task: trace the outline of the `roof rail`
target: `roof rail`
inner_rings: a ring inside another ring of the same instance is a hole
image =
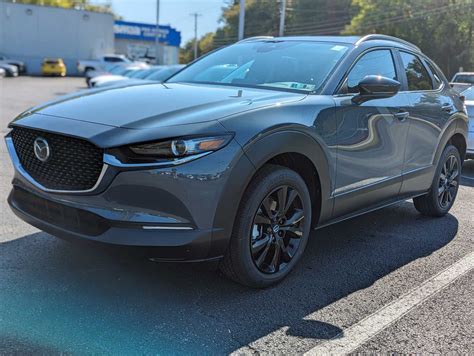
[[[392,36],[377,34],[370,34],[360,38],[356,43],[356,45],[358,45],[364,42],[374,40],[384,40],[396,42],[403,44],[416,50],[420,52],[421,52],[421,49],[415,45],[407,41]]]
[[[271,36],[253,36],[255,37],[251,37],[243,39],[237,42],[239,42],[240,43],[254,40],[263,39],[272,39],[275,37]]]

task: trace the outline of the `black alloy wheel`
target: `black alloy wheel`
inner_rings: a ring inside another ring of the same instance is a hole
[[[422,196],[417,197],[413,199],[415,207],[420,213],[428,216],[441,217],[447,214],[453,205],[455,201],[459,187],[460,177],[461,179],[462,160],[458,149],[452,145],[448,145],[444,150],[438,163],[430,189],[428,193]]]
[[[308,187],[302,177],[296,172],[286,167],[269,164],[261,168],[253,178],[242,197],[236,217],[228,249],[220,264],[221,271],[230,278],[239,283],[256,288],[264,288],[275,284],[281,281],[291,272],[302,256],[308,241],[311,228],[312,216],[312,202]]]
[[[457,192],[458,186],[459,175],[460,171],[457,158],[453,155],[450,155],[447,159],[444,164],[439,178],[438,199],[441,208],[445,209],[451,206],[455,197]]]
[[[284,185],[279,187],[272,192],[262,201],[253,221],[252,235],[250,241],[250,245],[253,261],[260,271],[269,274],[285,269],[294,256],[299,247],[301,239],[303,235],[303,223],[305,215],[301,198],[296,190],[292,186]]]

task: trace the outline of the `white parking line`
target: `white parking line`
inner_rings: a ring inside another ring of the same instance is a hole
[[[427,280],[421,285],[375,312],[354,325],[344,330],[332,339],[322,343],[307,352],[305,355],[336,355],[347,354],[354,351],[383,330],[402,317],[414,308],[452,283],[458,278],[466,274],[474,268],[474,252],[472,252],[443,271]]]

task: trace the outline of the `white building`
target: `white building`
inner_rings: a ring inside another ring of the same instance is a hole
[[[114,53],[114,17],[110,14],[71,9],[0,2],[0,54],[16,59],[24,61],[27,66],[29,74],[39,74],[42,60],[49,57],[62,57],[68,69],[68,74],[77,74],[77,61],[81,59],[93,59],[105,54]]]

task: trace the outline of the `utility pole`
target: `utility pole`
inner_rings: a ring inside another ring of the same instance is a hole
[[[156,47],[155,54],[155,64],[161,64],[162,60],[162,55],[161,46],[159,41],[160,33],[159,27],[160,15],[160,0],[157,0],[156,7],[156,34],[155,43]]]
[[[279,31],[279,35],[281,38],[284,34],[285,19],[286,11],[286,0],[280,0],[280,20]]]
[[[198,39],[197,35],[198,25],[198,17],[202,15],[198,13],[192,13],[191,16],[194,16],[194,59],[196,59],[198,55]]]
[[[238,35],[238,39],[239,41],[243,39],[244,37],[245,16],[245,0],[240,0],[240,5],[239,20]]]

